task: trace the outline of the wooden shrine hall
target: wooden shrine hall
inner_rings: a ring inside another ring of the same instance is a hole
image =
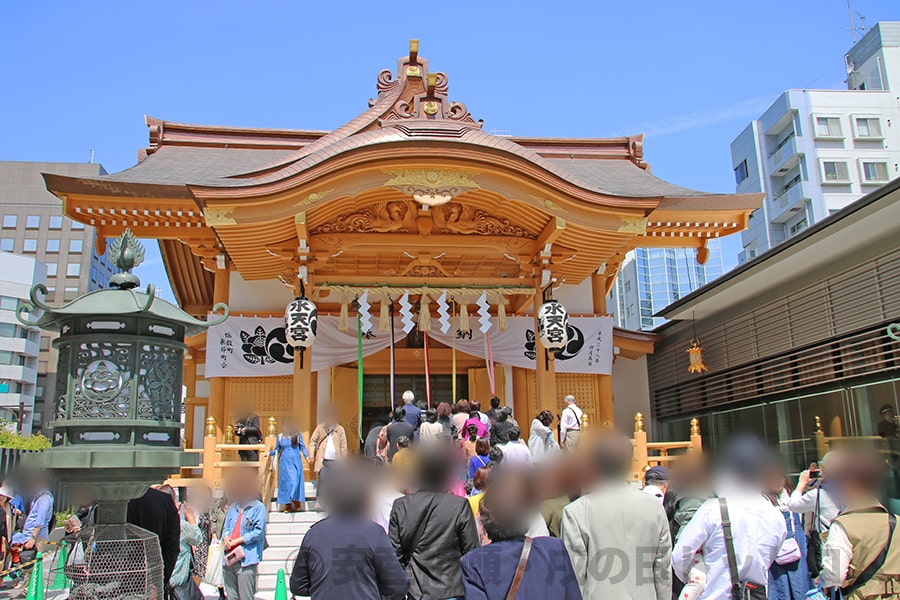
[[[219,440],[241,403],[252,402],[262,419],[289,417],[308,437],[323,403],[333,402],[350,436],[409,389],[436,402],[465,397],[479,400],[485,410],[493,393],[511,407],[523,428],[544,408],[559,415],[565,394],[574,393],[593,424],[618,420],[628,428],[635,411],[649,412],[645,356],[653,351],[654,334],[612,329],[584,340],[581,372],[571,359],[582,347],[549,354],[534,335],[535,311],[551,295],[566,307],[571,318],[606,331],[606,298],[625,254],[636,247],[692,248],[704,263],[709,240],[742,231],[762,196],[703,193],[656,179],[643,158],[642,135],[604,139],[539,138],[490,135],[462,103],[449,100],[447,75],[431,71],[414,40],[394,72],[383,70],[377,77],[377,94],[365,111],[334,131],[241,128],[183,124],[148,118],[149,142],[135,166],[119,173],[87,178],[45,174],[47,188],[61,199],[66,216],[98,228],[98,245],[129,228],[140,238],[157,238],[173,290],[183,310],[204,317],[218,301],[229,304],[234,331],[212,342],[213,331],[188,341],[185,367],[187,448],[199,448],[207,417],[213,416]],[[319,312],[319,339],[300,357],[270,325],[284,322],[285,306],[302,293],[315,302]],[[357,387],[363,336],[381,338],[367,341],[362,394]],[[471,353],[462,346],[483,326],[492,327]],[[360,297],[371,310],[371,329],[361,329]],[[527,349],[514,356],[518,342]]]

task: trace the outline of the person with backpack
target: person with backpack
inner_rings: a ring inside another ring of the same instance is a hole
[[[570,394],[565,397],[566,406],[560,417],[560,443],[568,453],[574,452],[577,447],[581,431],[583,412],[577,405],[575,396]]]
[[[897,517],[878,500],[884,480],[884,461],[876,452],[859,449],[842,450],[839,459],[829,465],[829,479],[844,510],[833,520],[823,550],[823,569],[821,575],[821,585],[825,588],[840,589],[840,596],[846,600],[860,600],[866,598],[897,598],[900,594],[900,542],[897,531]]]

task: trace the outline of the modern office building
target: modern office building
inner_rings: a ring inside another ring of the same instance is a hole
[[[46,264],[46,281],[49,301],[58,303],[72,299],[80,294],[107,286],[113,271],[105,256],[96,253],[95,228],[65,217],[60,200],[47,191],[41,173],[75,176],[94,176],[107,174],[101,165],[84,163],[12,162],[0,161],[0,247],[0,251],[15,253],[36,259]],[[51,334],[45,333],[41,335],[35,391],[35,414],[45,414],[44,399],[50,400],[55,386],[56,355],[51,344]],[[39,430],[42,420],[35,418],[35,429]]]
[[[32,432],[32,423],[41,423],[41,413],[35,410],[35,393],[38,375],[38,363],[40,330],[21,325],[15,318],[20,301],[29,298],[29,292],[34,283],[43,283],[46,279],[47,266],[33,257],[0,252],[0,421],[15,425],[17,431],[28,433]]]
[[[900,90],[900,22],[881,22],[868,32],[845,56],[848,73],[848,90],[816,90],[794,89],[786,91],[757,119],[751,122],[731,144],[737,193],[764,192],[766,196],[763,206],[752,215],[748,229],[742,232],[743,251],[738,259],[742,264],[848,205],[857,199],[900,175],[900,105],[895,94]]]
[[[708,258],[704,264],[699,264],[696,259],[696,250],[684,248],[638,248],[628,253],[620,268],[619,276],[610,294],[608,305],[614,316],[619,327],[632,330],[650,330],[666,322],[663,318],[653,316],[667,306],[722,275],[724,271],[720,240],[714,239],[707,242]]]

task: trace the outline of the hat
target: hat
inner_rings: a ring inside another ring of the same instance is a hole
[[[880,414],[884,415],[885,414],[892,412],[894,412],[894,407],[890,404],[888,403],[883,405],[880,409]]]
[[[670,474],[669,469],[663,466],[654,466],[647,470],[645,474],[645,481],[670,481]]]
[[[8,487],[5,485],[0,485],[0,496],[4,496],[4,497],[12,499],[15,495],[13,491]]]

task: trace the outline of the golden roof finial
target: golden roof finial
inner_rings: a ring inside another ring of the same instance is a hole
[[[414,65],[417,61],[417,59],[419,48],[419,39],[410,39],[409,44],[409,63]]]

